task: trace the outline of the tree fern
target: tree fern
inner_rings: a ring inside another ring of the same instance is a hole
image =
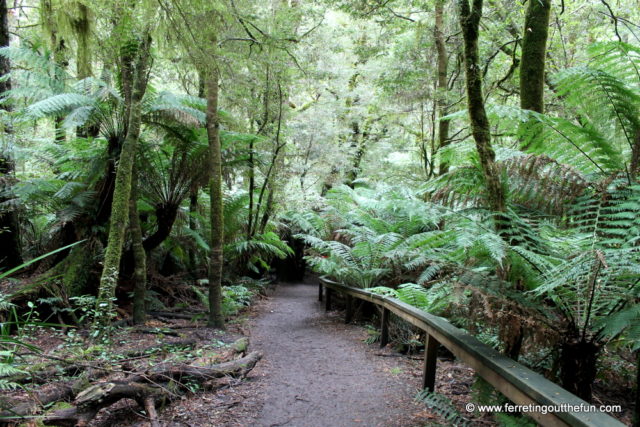
[[[617,41],[612,41],[608,42],[600,42],[592,44],[588,49],[590,57],[590,66],[598,69],[605,70],[610,74],[615,76],[621,81],[630,83],[635,81],[634,85],[637,91],[637,82],[640,81],[640,47],[628,43]]]

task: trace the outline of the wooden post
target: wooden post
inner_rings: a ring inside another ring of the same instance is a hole
[[[345,323],[347,324],[351,322],[353,315],[353,297],[350,295],[346,295],[346,304]]]
[[[423,389],[433,392],[435,389],[435,380],[437,357],[437,350],[440,343],[435,338],[428,334],[427,334],[424,358],[423,381]]]
[[[389,330],[388,326],[389,318],[389,310],[383,307],[381,321],[380,344],[380,348],[384,348],[388,344],[389,336]]]
[[[331,309],[331,303],[332,289],[328,287],[326,287],[325,296],[325,307],[326,311],[330,311]]]
[[[318,299],[321,303],[323,300],[323,287],[322,282],[319,282],[319,288]]]

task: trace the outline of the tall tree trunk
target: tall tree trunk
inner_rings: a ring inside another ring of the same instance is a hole
[[[189,198],[189,229],[195,233],[197,229],[197,222],[195,217],[197,213],[198,209],[198,190],[197,186],[191,190]],[[192,247],[188,249],[189,266],[193,274],[197,266],[196,257],[196,250]]]
[[[435,9],[435,22],[434,33],[437,52],[437,97],[438,116],[440,119],[448,114],[447,108],[448,104],[446,93],[448,90],[447,73],[448,69],[448,56],[445,45],[444,28],[444,20],[443,20],[445,0],[436,0]],[[450,122],[447,120],[440,120],[438,124],[438,151],[449,144],[449,126]],[[440,161],[439,174],[441,175],[448,172],[449,166],[448,162]],[[431,159],[432,162],[436,159]]]
[[[148,69],[151,39],[147,34],[139,47],[138,56],[132,73],[123,72],[123,75],[133,75],[132,92],[131,92],[127,134],[121,151],[116,174],[111,213],[107,247],[105,253],[96,309],[97,313],[96,325],[104,324],[109,321],[112,310],[119,273],[119,269],[128,221],[133,168],[141,124],[142,99],[146,90],[148,77]]]
[[[495,154],[491,144],[490,127],[484,104],[482,89],[481,69],[479,63],[479,51],[478,47],[479,31],[479,25],[482,14],[483,0],[472,0],[472,7],[467,0],[459,0],[459,18],[464,40],[464,49],[465,71],[467,83],[467,93],[468,109],[472,131],[484,176],[489,206],[493,212],[505,212],[505,196],[499,178],[499,172],[495,163]]]
[[[208,326],[218,328],[224,328],[224,320],[221,307],[222,303],[222,287],[221,283],[223,263],[223,242],[224,238],[223,221],[222,174],[221,149],[219,135],[218,99],[219,83],[219,76],[215,64],[213,70],[209,70],[206,80],[207,96],[207,108],[206,112],[207,122],[207,132],[209,145],[210,193],[210,205],[211,237],[209,269],[209,309]]]
[[[144,323],[145,319],[145,304],[147,279],[146,256],[142,241],[142,232],[139,219],[137,207],[137,174],[133,173],[133,178],[131,194],[129,205],[129,228],[132,241],[132,247],[134,258],[134,284],[133,307],[133,324],[139,324]]]
[[[198,196],[199,190],[202,184],[201,179],[196,182],[192,183],[192,186],[190,190],[189,201],[189,229],[195,233],[197,229],[196,215],[198,210]],[[196,252],[195,248],[189,248],[188,253],[189,265],[191,270],[191,274],[195,277],[195,271],[197,267]],[[206,97],[205,84],[205,80],[200,72],[198,75],[198,97],[202,99]]]
[[[254,154],[255,138],[252,138],[249,143],[249,180],[248,187],[249,185],[248,218],[247,231],[246,235],[247,241],[251,240],[253,236],[253,217],[254,201],[255,181],[255,165]]]
[[[89,45],[91,25],[89,10],[85,4],[78,2],[75,5],[77,9],[78,16],[70,22],[76,37],[77,47],[76,57],[77,77],[79,79],[83,79],[92,76],[91,55],[91,51]]]
[[[640,129],[637,129],[634,138],[634,142],[632,148],[631,159],[629,169],[630,176],[635,179],[638,173],[640,166]]]
[[[49,47],[53,57],[54,63],[59,67],[54,70],[54,77],[60,81],[64,78],[58,70],[65,69],[68,65],[68,61],[66,55],[67,50],[65,40],[60,36],[56,13],[53,7],[52,0],[41,0],[40,7],[40,14],[41,24],[45,32],[49,38]],[[62,125],[63,121],[63,117],[56,117],[54,120],[54,140],[59,143],[65,141],[66,133]]]
[[[544,113],[544,94],[546,49],[550,16],[551,0],[530,0],[525,17],[524,33],[522,43],[522,52],[520,64],[520,105],[522,109],[530,110],[540,113]],[[524,134],[530,132],[539,133],[535,119],[521,124],[519,133]],[[522,149],[527,151],[529,144],[523,144]]]
[[[521,108],[542,113],[544,109],[544,84],[546,51],[551,5],[551,0],[529,0],[528,8],[526,13],[520,65],[520,94]]]
[[[71,26],[75,35],[77,45],[76,58],[76,70],[77,78],[81,80],[92,76],[91,50],[90,47],[91,23],[91,17],[89,9],[84,3],[76,2],[75,4],[77,16],[71,20]],[[99,126],[94,125],[80,126],[77,130],[78,136],[85,138],[90,137],[94,138],[98,136],[100,131]]]
[[[0,209],[0,271],[5,271],[22,263],[18,216],[14,207]],[[0,190],[3,194],[10,189],[13,183],[13,174],[15,167],[12,154],[11,141],[11,130],[8,125],[4,131],[0,155]],[[0,47],[9,46],[10,38],[8,20],[8,10],[5,0],[0,0]],[[0,77],[5,78],[10,72],[10,60],[3,56],[0,60]],[[0,79],[0,96],[11,89],[11,80],[7,77],[6,80]],[[12,107],[7,103],[0,106],[8,112]],[[6,202],[8,198],[1,196],[0,203]]]

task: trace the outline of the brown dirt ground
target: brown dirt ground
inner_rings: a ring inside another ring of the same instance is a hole
[[[317,287],[312,285],[280,285],[270,298],[260,303],[252,313],[250,322],[251,348],[262,350],[265,356],[245,381],[214,393],[192,396],[185,405],[174,406],[163,413],[163,419],[181,426],[269,427],[284,426],[291,427],[390,426],[415,426],[448,425],[443,419],[413,399],[421,384],[421,362],[419,357],[407,358],[389,349],[380,350],[377,344],[368,345],[364,342],[368,335],[366,328],[361,325],[345,325],[339,312],[325,313],[317,299]],[[460,405],[470,400],[470,386],[473,381],[473,370],[451,361],[440,361],[438,369],[438,390]],[[474,418],[473,426],[496,425],[488,418]]]

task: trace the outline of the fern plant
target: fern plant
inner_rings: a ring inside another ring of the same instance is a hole
[[[423,390],[416,395],[415,400],[424,403],[428,408],[436,413],[446,420],[449,424],[448,425],[455,427],[463,427],[472,426],[472,421],[462,416],[449,398],[442,394],[425,390]]]

